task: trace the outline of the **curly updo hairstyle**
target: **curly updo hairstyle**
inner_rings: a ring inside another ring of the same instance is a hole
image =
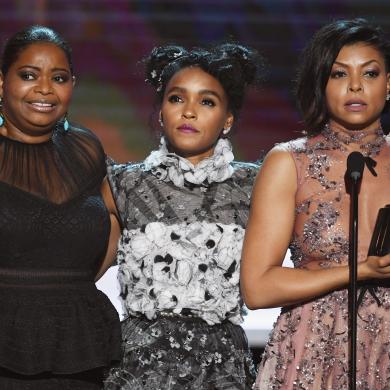
[[[165,89],[173,75],[182,69],[189,67],[198,67],[218,80],[226,92],[228,100],[228,108],[236,118],[242,106],[246,87],[257,84],[261,79],[264,63],[263,58],[259,55],[257,51],[239,44],[231,43],[224,43],[206,48],[197,47],[190,49],[175,45],[168,45],[154,48],[145,60],[145,76],[146,82],[152,85],[156,89],[157,97],[160,104],[163,100]]]
[[[39,25],[32,25],[16,33],[7,40],[1,58],[1,70],[4,76],[6,75],[10,67],[18,58],[21,52],[32,44],[39,43],[51,43],[62,49],[66,56],[69,64],[70,70],[73,76],[72,50],[67,42],[57,32],[50,28]]]
[[[315,135],[320,133],[329,119],[326,103],[325,92],[328,80],[331,72],[332,66],[340,51],[344,46],[359,43],[367,44],[376,48],[382,55],[384,59],[387,72],[390,72],[390,45],[383,32],[379,27],[371,25],[367,20],[360,18],[336,21],[326,25],[318,30],[304,50],[301,65],[298,74],[296,89],[298,107],[302,115],[305,127],[305,133],[309,135]]]

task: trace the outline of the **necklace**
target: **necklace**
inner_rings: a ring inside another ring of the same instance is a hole
[[[339,130],[334,130],[330,128],[329,124],[326,124],[322,133],[326,141],[326,146],[333,150],[338,149],[343,151],[347,151],[347,145],[353,144],[357,144],[365,156],[369,157],[378,155],[382,146],[385,142],[384,132],[380,126],[372,131],[361,131]]]

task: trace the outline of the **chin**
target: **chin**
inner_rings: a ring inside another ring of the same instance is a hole
[[[169,143],[172,147],[178,151],[182,151],[184,153],[192,153],[192,152],[197,150],[198,148],[197,142],[194,142],[194,140],[186,139],[188,140],[176,140],[173,142],[169,142]]]
[[[366,128],[374,124],[380,120],[380,118],[375,118],[373,119],[365,117],[364,118],[355,116],[355,117],[344,118],[334,119],[334,122],[346,128],[347,129],[357,129],[357,130]]]
[[[40,136],[48,133],[52,131],[54,128],[56,124],[57,123],[52,124],[52,123],[48,124],[31,124],[29,127],[29,131],[28,131],[31,135],[35,135]]]

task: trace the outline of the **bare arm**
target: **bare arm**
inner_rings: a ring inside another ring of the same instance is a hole
[[[325,269],[292,269],[281,266],[292,235],[295,216],[295,196],[297,188],[296,170],[294,162],[289,152],[275,147],[267,156],[256,180],[252,195],[252,201],[250,215],[246,231],[243,249],[241,269],[241,289],[246,305],[252,309],[281,306],[286,306],[308,300],[347,285],[349,278],[349,271],[348,266],[343,266]],[[358,279],[390,277],[390,255],[381,258],[373,257],[358,265]]]
[[[115,258],[116,253],[117,249],[117,244],[121,233],[119,221],[118,213],[112,194],[107,178],[105,178],[102,185],[101,192],[106,206],[109,212],[110,216],[111,228],[107,250],[105,256],[97,273],[95,280],[96,282],[101,277],[112,264]]]

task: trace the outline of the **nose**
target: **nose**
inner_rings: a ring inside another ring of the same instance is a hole
[[[196,117],[196,111],[194,107],[193,108],[193,104],[189,103],[183,107],[183,111],[182,114],[183,118],[188,119],[195,119]]]
[[[46,95],[52,93],[52,86],[51,81],[49,78],[45,77],[42,77],[38,79],[38,82],[36,88],[36,92],[38,92],[44,95]]]
[[[360,77],[356,75],[351,77],[348,88],[350,92],[358,92],[363,90],[363,86]]]

